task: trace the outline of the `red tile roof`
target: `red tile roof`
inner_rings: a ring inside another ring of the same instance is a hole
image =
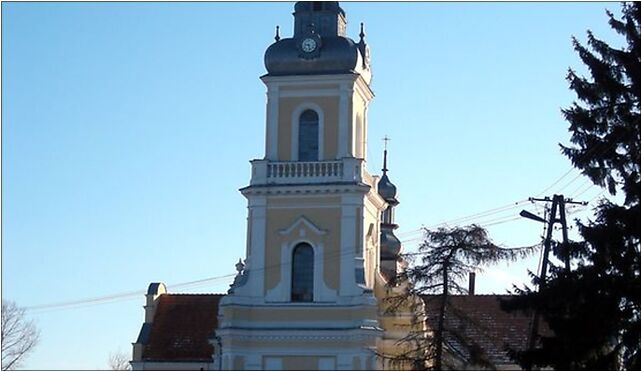
[[[208,340],[218,325],[217,320],[219,300],[224,296],[220,294],[163,294],[159,298],[153,322],[150,326],[149,332],[143,352],[143,361],[180,361],[211,362],[213,349]],[[489,295],[463,295],[450,297],[446,324],[448,329],[457,329],[466,339],[471,340],[481,348],[486,356],[495,364],[513,364],[505,351],[507,346],[517,350],[526,348],[530,328],[531,316],[520,312],[509,313],[502,310],[499,299],[506,299],[511,296]],[[423,296],[428,316],[428,327],[436,329],[439,304],[439,296]],[[446,342],[449,348],[463,358],[467,358],[467,349],[454,337],[447,337]]]
[[[143,360],[182,361],[195,361],[208,362],[212,360],[213,347],[208,343],[208,337],[213,333],[217,326],[218,304],[223,295],[217,294],[198,295],[186,294],[162,294],[159,299],[147,342],[143,351]]]
[[[454,331],[446,334],[446,341],[447,347],[464,359],[468,359],[470,351],[464,344],[478,346],[489,361],[494,364],[514,364],[508,356],[507,347],[517,350],[524,350],[527,346],[531,324],[532,316],[523,312],[518,311],[509,313],[500,308],[500,299],[507,299],[512,296],[506,295],[457,295],[449,297],[449,304],[447,308],[446,328]],[[424,296],[429,328],[436,329],[438,322],[439,296]],[[456,335],[463,337],[464,341],[458,340]]]

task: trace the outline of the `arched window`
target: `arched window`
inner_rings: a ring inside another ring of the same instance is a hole
[[[307,109],[299,116],[299,123],[298,142],[299,146],[298,153],[298,161],[318,161],[319,139],[319,115],[313,110]]]
[[[292,267],[291,302],[313,302],[313,284],[314,262],[314,252],[312,247],[306,243],[300,243],[294,248],[292,256]]]

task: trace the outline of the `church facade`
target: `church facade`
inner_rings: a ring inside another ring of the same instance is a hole
[[[294,7],[294,34],[288,38],[276,37],[265,53],[266,74],[261,77],[267,91],[265,153],[262,159],[251,160],[251,183],[240,190],[248,202],[246,259],[236,264],[238,273],[227,294],[168,294],[163,283],[151,283],[146,296],[145,319],[133,348],[131,365],[134,370],[368,370],[412,367],[403,363],[391,364],[390,358],[403,351],[403,339],[411,332],[430,332],[428,321],[416,322],[416,310],[425,315],[423,298],[414,299],[411,307],[389,311],[387,300],[403,292],[407,283],[395,283],[394,278],[406,265],[399,257],[401,243],[395,235],[394,209],[398,204],[396,188],[388,178],[385,151],[382,175],[371,175],[366,168],[367,110],[373,97],[369,50],[362,27],[357,42],[346,35],[346,15],[337,2],[297,2]],[[471,309],[477,310],[475,295],[463,301]],[[499,312],[496,301],[489,304]],[[506,334],[517,329],[511,324]],[[497,347],[502,354],[503,343]]]

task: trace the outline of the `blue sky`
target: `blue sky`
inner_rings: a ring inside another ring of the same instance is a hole
[[[130,352],[143,318],[144,290],[151,281],[165,281],[175,292],[224,292],[232,279],[225,278],[179,288],[171,285],[234,273],[234,263],[244,255],[246,204],[238,189],[249,184],[250,159],[264,157],[265,89],[258,77],[264,74],[263,53],[273,40],[275,25],[280,25],[282,37],[291,36],[293,3],[2,3],[2,297],[28,307],[133,292],[141,293],[106,303],[29,311],[41,329],[41,343],[24,366],[31,369],[104,369],[110,352]],[[559,152],[557,143],[568,143],[567,125],[559,112],[575,98],[564,80],[568,66],[585,71],[571,46],[572,34],[584,42],[586,29],[615,44],[620,42],[606,23],[605,8],[618,12],[617,3],[341,3],[348,16],[348,35],[357,39],[359,22],[364,21],[372,57],[375,98],[369,109],[368,166],[372,173],[380,173],[383,135],[390,135],[389,175],[400,191],[397,219],[406,251],[418,245],[416,230],[538,196],[560,193],[589,201],[601,192],[588,184]],[[511,220],[523,208],[542,214],[543,207],[527,204],[461,222],[487,224],[492,238],[508,247],[538,243],[543,226],[528,220]],[[537,257],[523,262],[497,265],[478,277],[477,292],[500,293],[527,278],[527,269],[537,270]]]

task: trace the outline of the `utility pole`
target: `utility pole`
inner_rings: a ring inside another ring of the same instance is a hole
[[[577,202],[570,199],[565,199],[563,195],[554,194],[553,197],[537,198],[531,197],[528,201],[535,202],[539,202],[552,203],[548,221],[541,218],[526,211],[522,211],[519,215],[542,222],[547,223],[546,237],[544,243],[544,248],[541,266],[539,288],[541,289],[546,283],[546,277],[549,259],[548,259],[552,243],[552,233],[555,222],[562,224],[562,232],[563,242],[565,249],[564,263],[566,272],[570,272],[570,253],[568,249],[568,230],[566,218],[566,204],[572,204],[587,205],[589,202]],[[535,346],[535,342],[539,327],[539,313],[535,311],[531,330],[531,334],[529,342],[529,348],[531,349]]]
[[[540,276],[541,286],[545,284],[548,262],[548,257],[550,252],[552,241],[552,233],[554,224],[558,222],[562,225],[562,231],[563,243],[565,246],[568,242],[568,230],[566,218],[566,205],[570,204],[587,205],[587,202],[577,202],[570,199],[565,199],[563,195],[559,195],[555,194],[552,199],[548,197],[542,198],[529,198],[529,201],[534,202],[541,202],[552,203],[551,210],[548,221],[546,237],[544,243],[544,249]],[[570,256],[568,250],[565,253],[564,262],[566,271],[570,271]],[[559,211],[559,217],[557,216]]]

